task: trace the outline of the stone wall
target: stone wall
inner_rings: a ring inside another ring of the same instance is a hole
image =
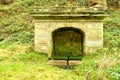
[[[83,31],[84,33],[84,42],[83,44],[84,50],[83,50],[85,54],[89,54],[94,52],[99,49],[103,47],[103,24],[102,19],[92,18],[93,19],[88,18],[90,19],[79,18],[78,20],[72,19],[74,20],[68,19],[63,20],[61,19],[44,19],[46,20],[42,19],[38,20],[37,18],[35,21],[35,51],[45,53],[47,53],[50,58],[51,56],[51,52],[52,54],[53,47],[52,32],[57,29],[67,27],[71,27],[79,29]]]

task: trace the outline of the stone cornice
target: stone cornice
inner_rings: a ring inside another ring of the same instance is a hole
[[[100,18],[100,20],[107,16],[108,16],[104,10],[100,7],[91,7],[93,8],[89,7],[91,8],[87,7],[54,7],[51,9],[46,9],[36,8],[32,10],[31,11],[30,15],[35,19],[38,20],[43,19],[44,20],[48,20],[52,19],[57,20],[65,20],[70,19],[68,20],[72,19],[71,20],[77,19],[75,20],[84,19],[95,19],[99,20]]]
[[[56,19],[54,20],[59,19],[74,19],[72,20],[77,19],[83,19],[81,18],[85,19],[89,19],[89,18],[93,19],[97,18],[95,19],[102,19],[107,16],[108,16],[108,15],[104,13],[100,13],[96,12],[98,13],[86,12],[87,13],[80,12],[82,13],[46,13],[42,14],[44,13],[32,14],[30,15],[35,19]]]

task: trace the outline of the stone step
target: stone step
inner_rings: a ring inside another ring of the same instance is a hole
[[[54,65],[59,66],[68,64],[67,63],[67,61],[65,60],[49,60],[48,63],[50,65]],[[69,65],[73,66],[76,65],[81,64],[81,60],[69,60]]]

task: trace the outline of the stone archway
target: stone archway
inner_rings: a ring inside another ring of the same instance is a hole
[[[53,37],[53,34],[58,31],[58,32],[62,30],[63,34],[65,33],[64,30],[67,29],[69,31],[67,33],[72,30],[72,32],[76,32],[76,34],[82,34],[82,40],[85,42],[82,42],[82,48],[84,48],[85,49],[80,49],[81,53],[83,51],[85,55],[87,55],[91,54],[97,50],[102,48],[103,46],[103,24],[102,20],[103,20],[105,16],[107,16],[106,14],[102,13],[90,13],[92,12],[84,13],[69,13],[69,11],[66,15],[66,13],[58,12],[57,14],[49,13],[44,14],[42,13],[35,15],[37,14],[34,14],[32,15],[35,20],[35,42],[34,40],[35,47],[35,51],[38,52],[43,53],[48,55],[49,59],[50,59],[55,56],[52,54],[54,51],[54,45],[55,41]],[[75,54],[71,56],[82,56],[77,54],[76,55],[77,50],[72,52],[71,50],[69,51],[67,51],[64,53],[69,52],[67,53],[71,52]],[[74,44],[77,44],[76,41]],[[61,33],[57,33],[58,35]],[[73,33],[72,36],[74,37]],[[73,46],[76,47],[75,45]],[[72,47],[67,47],[70,48]]]
[[[81,58],[83,55],[83,47],[84,35],[83,31],[80,30],[75,28],[70,27],[66,27],[64,28],[60,28],[52,32],[53,45],[52,58],[55,59],[67,59],[67,56],[70,56],[70,59],[81,59]]]

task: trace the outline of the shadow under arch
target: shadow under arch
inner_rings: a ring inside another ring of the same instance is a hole
[[[83,31],[77,28],[71,27],[61,27],[63,28],[59,28],[53,31],[52,34],[53,45],[52,56],[51,58],[57,60],[57,59],[60,60],[66,60],[68,56],[69,56],[71,60],[78,60],[82,58],[84,54],[84,37],[85,35]]]

